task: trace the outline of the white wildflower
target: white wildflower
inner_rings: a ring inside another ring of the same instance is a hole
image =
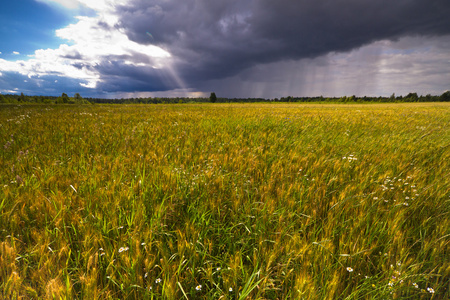
[[[120,248],[119,249],[119,253],[126,251],[130,250],[129,249],[129,247],[122,247]]]

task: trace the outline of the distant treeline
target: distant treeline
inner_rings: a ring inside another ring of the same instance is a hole
[[[195,98],[173,97],[126,98],[116,99],[92,98],[84,98],[78,93],[71,97],[64,93],[60,97],[50,96],[28,96],[23,94],[0,94],[0,103],[13,104],[81,104],[164,104],[187,103],[200,103],[211,102],[211,98],[201,97]],[[450,91],[447,91],[440,96],[427,94],[429,95],[420,96],[416,93],[410,93],[405,96],[396,96],[393,94],[389,97],[358,97],[354,96],[332,97],[325,97],[321,96],[315,97],[294,97],[290,96],[286,97],[270,99],[258,98],[223,98],[217,97],[215,100],[216,103],[241,103],[264,102],[268,103],[283,102],[321,102],[344,103],[360,103],[367,102],[380,103],[384,102],[388,103],[413,102],[450,102]]]

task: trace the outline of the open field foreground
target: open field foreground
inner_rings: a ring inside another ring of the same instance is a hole
[[[352,105],[312,104],[257,104],[28,106],[0,106],[0,298],[9,299],[450,299],[450,104],[440,103],[417,104],[374,104]]]

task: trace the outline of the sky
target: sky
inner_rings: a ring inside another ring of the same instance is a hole
[[[411,93],[439,95],[450,89],[450,1],[445,0],[228,0],[19,0],[0,2],[0,94],[17,93],[56,96],[66,93],[71,96],[78,92],[85,97],[114,98],[143,97],[207,97],[214,91],[218,97],[239,98],[279,98],[289,96],[310,97],[372,96],[405,95]]]

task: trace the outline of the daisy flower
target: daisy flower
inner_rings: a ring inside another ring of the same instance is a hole
[[[119,249],[119,253],[126,251],[130,250],[129,249],[129,247],[122,247],[120,248]]]

